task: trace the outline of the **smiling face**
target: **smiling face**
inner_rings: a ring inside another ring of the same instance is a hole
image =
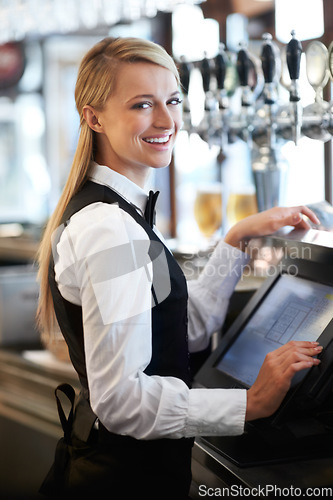
[[[116,86],[103,109],[99,111],[87,106],[85,110],[85,118],[91,128],[97,132],[97,151],[95,158],[98,163],[106,165],[127,177],[138,184],[143,186],[150,168],[159,168],[169,165],[176,136],[182,122],[180,91],[174,74],[169,70],[161,66],[144,62],[122,63],[117,74]]]

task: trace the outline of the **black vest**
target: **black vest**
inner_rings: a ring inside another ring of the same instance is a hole
[[[152,303],[152,359],[144,372],[149,375],[170,376],[180,378],[190,387],[190,379],[188,345],[187,328],[187,287],[185,278],[182,271],[172,255],[157,236],[149,225],[136,209],[110,188],[88,181],[69,203],[62,219],[62,224],[66,225],[71,216],[86,206],[95,202],[116,203],[139,223],[147,234],[150,240],[149,257],[153,264]],[[86,371],[83,336],[82,308],[69,302],[62,297],[56,284],[55,279],[53,259],[51,258],[49,273],[49,280],[56,316],[61,330],[69,349],[69,354],[74,367],[79,376],[85,398],[89,401],[89,391]],[[170,292],[166,298],[159,300],[156,282],[164,279],[163,273],[167,271],[169,275],[164,278],[170,281]],[[164,253],[168,268],[159,265],[158,253]]]

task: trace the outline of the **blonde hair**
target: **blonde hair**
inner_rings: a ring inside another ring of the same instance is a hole
[[[51,255],[51,236],[59,225],[69,201],[80,189],[88,178],[89,166],[94,156],[95,139],[94,132],[88,125],[83,116],[83,107],[89,105],[97,109],[103,109],[108,97],[112,94],[117,76],[117,70],[120,64],[126,63],[147,62],[161,66],[171,71],[174,75],[179,86],[179,75],[174,61],[161,46],[147,40],[136,38],[108,38],[104,39],[91,48],[82,60],[79,68],[75,91],[76,106],[80,117],[80,133],[77,147],[69,175],[56,208],[47,225],[39,248],[38,257],[40,289],[40,294],[37,315],[38,325],[44,337],[52,333],[56,324],[53,303],[48,278],[49,263]]]

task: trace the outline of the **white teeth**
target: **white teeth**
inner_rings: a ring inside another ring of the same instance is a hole
[[[167,137],[153,138],[146,138],[145,141],[151,143],[164,143],[168,142],[169,138],[169,136],[165,136]]]

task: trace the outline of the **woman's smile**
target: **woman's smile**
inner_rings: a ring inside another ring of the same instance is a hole
[[[156,137],[146,138],[143,139],[145,142],[152,143],[164,144],[168,142],[170,139],[171,135],[167,135],[167,136]]]
[[[158,151],[166,151],[169,149],[171,140],[172,134],[168,134],[168,135],[149,137],[143,138],[143,141],[147,143],[151,147]]]

